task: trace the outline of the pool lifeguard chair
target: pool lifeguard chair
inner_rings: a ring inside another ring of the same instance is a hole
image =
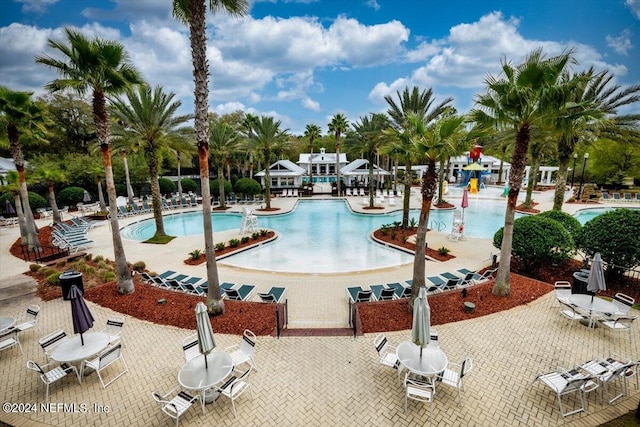
[[[240,229],[241,234],[253,233],[257,231],[258,229],[257,219],[256,215],[252,214],[250,209],[245,208],[244,211],[241,223],[241,231]]]

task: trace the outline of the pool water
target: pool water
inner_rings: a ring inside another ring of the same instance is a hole
[[[616,209],[618,208],[602,207],[597,208],[589,208],[580,210],[576,212],[575,217],[582,225],[594,218],[598,216]],[[639,209],[633,207],[627,208],[624,209]]]

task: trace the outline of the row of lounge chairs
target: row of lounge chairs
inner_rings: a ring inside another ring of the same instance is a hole
[[[497,268],[487,270],[482,273],[462,268],[453,273],[446,272],[439,275],[427,277],[425,283],[428,293],[434,293],[463,288],[489,280],[495,275]],[[346,290],[349,303],[391,300],[401,298],[407,298],[411,296],[412,288],[412,280],[406,280],[406,286],[400,283],[389,283],[385,285],[370,285],[369,289],[365,289],[361,286],[347,287]]]
[[[52,242],[53,245],[63,249],[67,249],[71,252],[76,252],[81,249],[86,250],[94,241],[88,238],[87,231],[95,225],[95,223],[84,219],[75,217],[71,219],[71,224],[64,222],[54,224],[51,236]]]
[[[299,190],[297,189],[283,189],[282,192],[281,196],[284,197],[299,197]]]
[[[602,200],[612,200],[616,202],[640,202],[640,193],[621,193],[617,192],[613,192],[610,197],[608,192],[604,191],[602,194]]]

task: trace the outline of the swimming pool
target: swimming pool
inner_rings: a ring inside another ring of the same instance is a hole
[[[622,209],[622,207],[615,208],[609,207],[600,207],[596,208],[587,208],[577,211],[574,216],[582,225],[594,218],[602,214],[618,209]],[[632,207],[624,207],[624,209],[639,210],[640,208]]]
[[[391,249],[373,242],[369,237],[371,232],[383,225],[402,221],[402,212],[374,215],[359,214],[350,211],[344,200],[300,200],[294,210],[286,214],[258,217],[258,228],[268,228],[277,231],[281,238],[269,244],[220,260],[224,264],[240,267],[283,272],[318,273],[359,271],[396,266],[412,262],[414,255]],[[490,201],[469,197],[469,207],[465,209],[465,236],[490,238],[504,223],[505,200]],[[203,231],[202,212],[198,212],[164,215],[165,233],[176,236],[201,235]],[[123,238],[140,241],[153,237],[155,230],[154,219],[147,219],[123,228],[121,232]],[[212,213],[212,223],[214,232],[240,228],[241,218],[240,213]],[[443,232],[450,232],[453,216],[452,210],[431,210],[429,227]],[[410,216],[417,221],[419,210],[412,210]]]

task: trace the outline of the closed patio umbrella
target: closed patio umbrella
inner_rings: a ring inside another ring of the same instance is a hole
[[[197,326],[197,330],[199,349],[200,353],[205,356],[205,368],[208,368],[207,355],[216,348],[213,332],[206,305],[202,302],[198,302],[195,309]]]
[[[595,293],[602,290],[606,290],[606,283],[604,275],[602,259],[601,260],[601,255],[599,252],[594,255],[592,262],[587,285],[587,291]],[[594,295],[592,295],[592,303],[593,299]]]
[[[83,197],[83,203],[87,203],[91,201],[91,199],[90,195],[87,190],[84,190]]]
[[[422,349],[430,342],[430,307],[427,299],[426,288],[422,287],[419,292],[418,296],[414,302],[412,330],[412,341],[420,347],[420,358],[422,355]]]
[[[69,297],[71,302],[72,318],[74,333],[79,333],[81,338],[81,344],[84,345],[84,342],[82,334],[91,328],[92,328],[94,319],[85,302],[82,291],[75,285],[71,285],[69,292]]]
[[[464,224],[464,216],[465,208],[468,207],[469,204],[468,199],[468,190],[465,188],[463,192],[462,201],[461,200],[462,216],[462,221]]]

